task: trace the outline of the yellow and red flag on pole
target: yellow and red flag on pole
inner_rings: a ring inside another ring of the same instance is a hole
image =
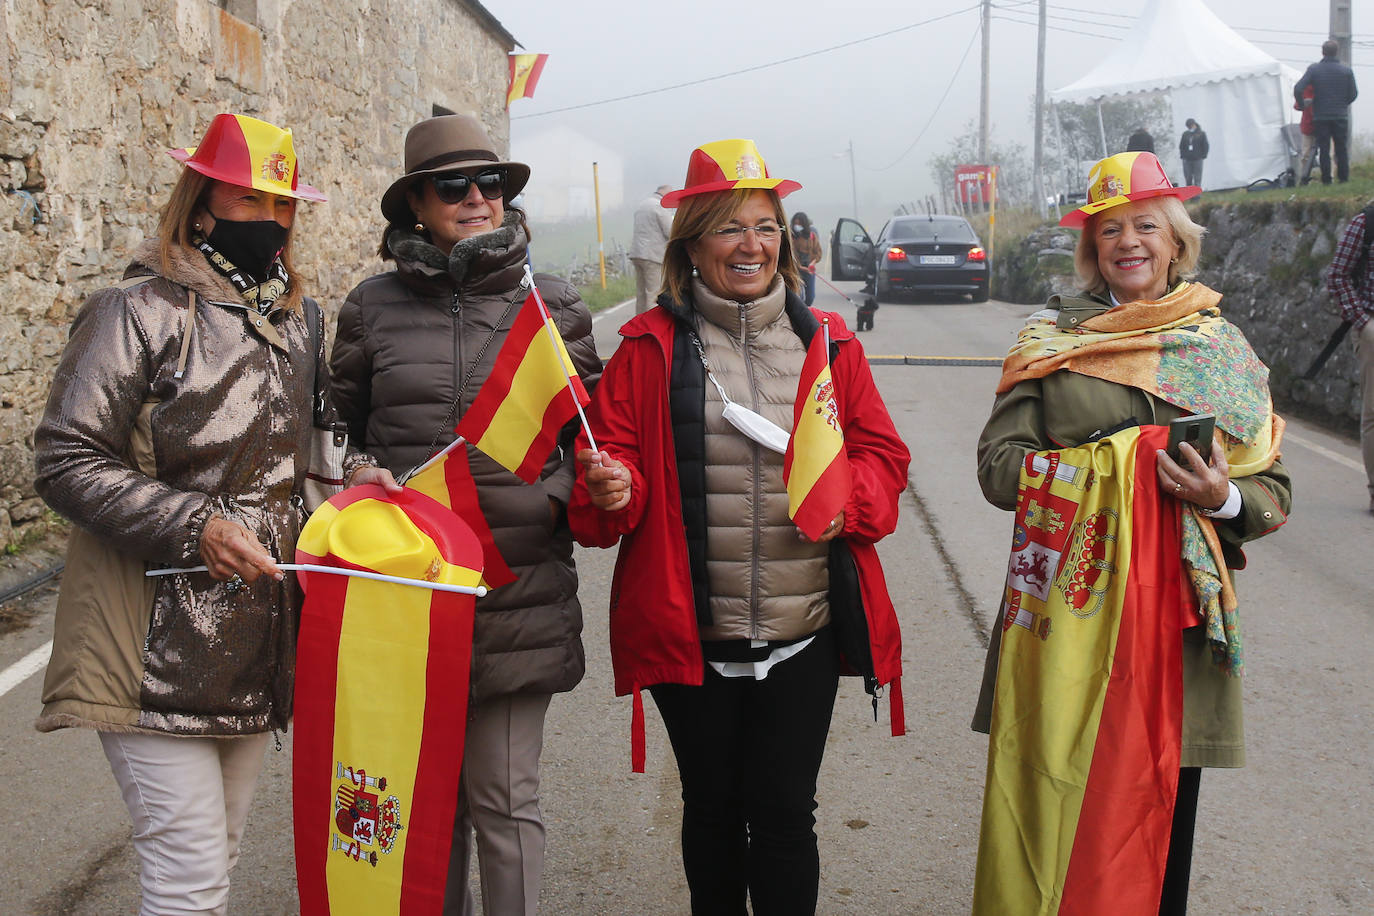
[[[480,507],[476,485],[471,473],[465,441],[460,437],[404,480],[404,486],[426,495],[458,514],[473,530],[482,546],[484,566],[481,583],[488,588],[496,588],[515,581],[516,577],[506,563],[495,543],[491,530]]]
[[[1182,711],[1181,629],[1197,624],[1196,603],[1181,564],[1180,503],[1158,493],[1154,451],[1166,444],[1167,432],[1159,426],[1126,430],[1080,448],[1030,454],[1023,468],[1001,620],[1001,640],[973,904],[974,916],[1015,913],[1043,916],[1153,916],[1158,910],[1179,777]]]
[[[560,429],[590,401],[557,329],[532,281],[531,290],[505,339],[488,379],[456,427],[457,434],[528,483],[533,483],[556,444]]]
[[[829,329],[827,320],[813,336],[804,362],[795,403],[793,429],[784,457],[784,479],[789,501],[789,516],[803,533],[813,541],[820,538],[836,515],[844,508],[852,488],[851,471],[845,451],[841,420],[829,362]]]
[[[303,916],[368,916],[441,913],[448,868],[459,768],[463,755],[472,644],[474,596],[314,571],[299,576],[306,593],[298,640],[293,747],[293,813],[300,910]],[[333,497],[311,516],[299,539],[297,561],[448,585],[475,585],[481,577],[482,550],[474,533],[456,514],[413,490],[393,496],[375,486],[360,486]]]
[[[512,102],[518,99],[532,97],[548,57],[548,53],[510,53],[508,57],[509,65],[509,81],[507,103],[508,109]]]

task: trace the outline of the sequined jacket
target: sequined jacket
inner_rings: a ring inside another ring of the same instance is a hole
[[[297,596],[293,576],[278,584],[266,576],[234,593],[204,573],[144,578],[144,568],[198,565],[200,533],[214,512],[248,527],[276,558],[291,558],[301,520],[291,501],[309,457],[312,400],[324,342],[316,350],[300,308],[261,316],[195,250],[177,250],[165,275],[155,241],[137,249],[125,278],[150,277],[93,293],[75,318],[35,439],[37,491],[53,509],[75,522],[56,617],[53,656],[45,677],[40,731],[78,724],[104,730],[134,729],[192,735],[235,735],[284,728],[291,712]],[[188,315],[189,291],[196,292],[195,315]],[[177,374],[185,343],[184,372]]]
[[[332,359],[333,399],[353,441],[399,476],[453,440],[453,427],[482,388],[527,291],[520,289],[527,249],[526,235],[508,210],[505,227],[461,242],[447,255],[412,232],[393,232],[389,242],[397,269],[368,278],[351,291],[341,308]],[[568,522],[551,514],[549,497],[566,506],[573,484],[572,436],[575,420],[545,463],[538,480],[529,485],[471,446],[467,447],[479,503],[505,561],[519,579],[476,601],[470,703],[505,695],[570,691],[583,677],[582,618]],[[573,287],[556,277],[537,273],[536,282],[584,383],[591,390],[600,374],[589,311]]]

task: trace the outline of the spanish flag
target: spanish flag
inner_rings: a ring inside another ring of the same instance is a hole
[[[1001,615],[1001,638],[973,904],[973,916],[1088,916],[1105,913],[1150,916],[1158,912],[1180,767],[1182,707],[1181,629],[1199,623],[1180,555],[1180,503],[1158,493],[1154,451],[1168,438],[1164,427],[1131,428],[1080,448],[1031,454],[1022,470],[1012,550]]]
[[[804,362],[795,403],[793,429],[784,457],[784,478],[789,500],[789,516],[803,533],[813,541],[821,537],[835,516],[844,508],[852,488],[850,467],[846,456],[840,415],[829,363],[828,320],[813,337]]]
[[[482,547],[484,568],[481,583],[488,588],[495,588],[514,582],[517,578],[505,562],[495,543],[492,533],[479,504],[477,489],[470,470],[465,441],[460,437],[439,453],[405,481],[404,485],[433,499],[459,515],[474,531]]]
[[[578,376],[556,326],[533,287],[507,335],[488,379],[456,427],[457,434],[528,483],[534,483],[555,445],[561,429],[590,399]]]
[[[465,734],[474,606],[472,595],[315,572],[301,578],[306,594],[298,638],[293,755],[293,812],[300,911],[304,916],[378,916],[382,914],[441,914]],[[374,485],[346,489],[311,516],[299,540],[297,560],[445,584],[473,585],[481,576],[482,549],[471,529],[453,512],[412,490],[393,497]]]
[[[548,57],[548,53],[509,53],[508,58],[510,75],[507,102],[507,108],[514,100],[532,97]]]

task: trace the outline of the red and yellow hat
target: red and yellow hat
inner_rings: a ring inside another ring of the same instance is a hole
[[[328,198],[316,188],[298,181],[297,166],[291,131],[251,117],[224,113],[215,116],[198,147],[167,150],[169,155],[207,177],[235,185],[293,198],[323,202]]]
[[[751,139],[727,139],[704,144],[693,151],[689,160],[684,188],[667,193],[662,197],[661,206],[674,209],[682,199],[689,196],[727,190],[753,188],[772,190],[781,198],[802,187],[797,181],[770,177],[764,160]]]
[[[1171,183],[1157,157],[1151,152],[1125,152],[1103,159],[1096,163],[1090,172],[1085,205],[1065,215],[1059,222],[1060,227],[1082,228],[1090,216],[1131,201],[1170,195],[1186,201],[1201,193],[1201,188],[1196,186],[1175,187]]]

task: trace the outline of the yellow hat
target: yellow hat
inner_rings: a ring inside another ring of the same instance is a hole
[[[765,161],[751,139],[729,139],[707,143],[694,150],[690,157],[684,188],[664,194],[660,204],[666,208],[675,208],[682,198],[699,194],[736,189],[755,188],[775,191],[780,198],[802,187],[797,181],[769,177]]]
[[[1125,152],[1103,159],[1096,163],[1090,172],[1085,205],[1067,214],[1060,220],[1059,225],[1070,228],[1082,228],[1089,216],[1131,201],[1163,196],[1173,196],[1185,201],[1201,193],[1201,188],[1194,186],[1173,187],[1156,155],[1149,152]]]
[[[327,201],[326,196],[316,188],[298,181],[297,162],[291,131],[251,117],[229,114],[215,115],[199,146],[166,151],[171,156],[197,172],[226,183],[288,197],[313,201]]]

